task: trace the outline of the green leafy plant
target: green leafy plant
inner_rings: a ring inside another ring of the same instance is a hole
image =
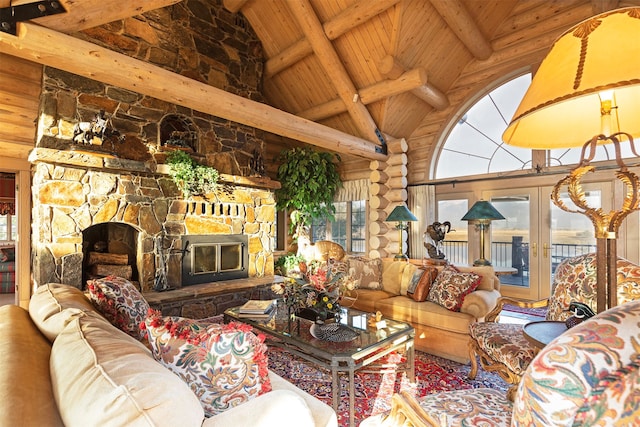
[[[274,265],[275,273],[284,276],[291,274],[300,274],[300,263],[304,263],[305,261],[304,257],[293,253],[288,253],[288,254],[281,256],[275,261]]]
[[[217,185],[219,177],[219,173],[215,168],[199,164],[186,153],[180,150],[177,150],[170,153],[167,158],[167,163],[170,169],[169,173],[185,198],[195,195],[202,195],[214,191]]]
[[[335,212],[333,201],[334,196],[341,183],[335,160],[341,160],[338,155],[327,152],[320,152],[307,148],[296,147],[282,152],[279,159],[283,162],[278,169],[277,177],[282,187],[275,192],[278,209],[288,209],[291,217],[291,232],[295,232],[294,237],[299,235],[302,227],[310,225],[313,218],[327,218],[332,219]]]

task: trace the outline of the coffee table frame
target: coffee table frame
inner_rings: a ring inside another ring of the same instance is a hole
[[[319,340],[310,335],[309,329],[312,323],[304,319],[289,320],[288,315],[282,315],[287,308],[279,304],[274,315],[268,321],[238,316],[238,307],[227,309],[224,314],[225,321],[239,321],[249,324],[266,335],[270,345],[277,346],[331,372],[333,405],[334,410],[338,413],[340,390],[340,372],[348,373],[349,411],[349,426],[354,427],[355,391],[355,371],[376,372],[392,369],[405,372],[410,382],[415,382],[415,369],[414,328],[409,324],[388,319],[384,328],[367,327],[368,314],[354,309],[342,308],[341,322],[360,332],[360,336],[350,343],[331,342]],[[394,351],[404,351],[405,361],[402,365],[374,363]]]

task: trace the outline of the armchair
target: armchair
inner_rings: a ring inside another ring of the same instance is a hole
[[[373,416],[363,421],[359,427],[405,427],[444,426],[449,427],[486,425],[505,427],[511,426],[630,425],[640,425],[640,411],[637,406],[640,395],[640,355],[638,351],[640,312],[640,301],[632,301],[612,308],[568,330],[540,351],[527,368],[519,385],[513,404],[501,391],[485,388],[434,393],[418,399],[405,392],[393,396],[392,407],[388,415]]]
[[[507,394],[508,400],[513,400],[516,388],[527,368],[539,350],[526,340],[522,332],[522,325],[516,324],[497,323],[498,316],[504,304],[511,304],[523,307],[547,307],[546,320],[564,321],[572,314],[569,310],[569,304],[573,301],[585,303],[596,311],[596,253],[592,253],[566,259],[558,265],[554,276],[551,298],[535,302],[524,302],[505,297],[499,299],[496,306],[485,318],[485,322],[472,323],[469,327],[470,331],[469,352],[471,363],[469,378],[475,378],[478,368],[477,359],[485,370],[498,373],[504,380],[512,385]],[[617,259],[618,300],[620,304],[640,298],[640,267],[622,258]]]

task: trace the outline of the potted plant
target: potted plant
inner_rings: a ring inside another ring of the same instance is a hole
[[[188,198],[193,195],[203,195],[211,192],[215,190],[219,177],[218,171],[212,167],[199,164],[186,153],[180,150],[176,150],[171,152],[167,157],[167,163],[169,166],[169,173],[173,180],[181,191],[184,197]]]
[[[295,240],[302,236],[307,236],[308,227],[314,218],[327,218],[332,219],[335,212],[333,201],[334,196],[341,183],[335,160],[341,160],[337,154],[326,152],[320,152],[307,148],[296,147],[282,152],[279,158],[282,162],[278,169],[277,177],[281,184],[281,188],[275,191],[277,209],[287,209],[290,213],[290,230]],[[299,245],[298,251],[299,255],[301,249]]]

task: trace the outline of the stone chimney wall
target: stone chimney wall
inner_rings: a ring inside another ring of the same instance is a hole
[[[256,129],[49,67],[45,66],[36,147],[29,160],[33,163],[33,234],[32,251],[35,283],[39,285],[49,282],[63,282],[82,288],[83,230],[93,225],[108,222],[128,223],[138,231],[137,267],[141,290],[153,289],[154,279],[160,268],[159,253],[167,255],[167,278],[170,286],[180,287],[180,255],[168,253],[169,248],[180,248],[179,235],[184,234],[247,234],[249,238],[249,277],[273,274],[272,236],[275,232],[275,184],[265,177],[256,176],[265,148],[265,132]],[[188,0],[178,4],[81,32],[75,36],[250,99],[263,102],[261,91],[263,56],[259,41],[242,16],[225,11],[220,0],[206,1]],[[215,167],[224,176],[217,192],[185,201],[171,180],[161,169],[169,148],[161,136],[160,123],[168,116],[184,119],[194,137],[186,151],[200,163]],[[91,122],[103,111],[111,129],[120,135],[84,143],[74,139],[74,128],[81,122]],[[161,249],[153,244],[160,237]]]

